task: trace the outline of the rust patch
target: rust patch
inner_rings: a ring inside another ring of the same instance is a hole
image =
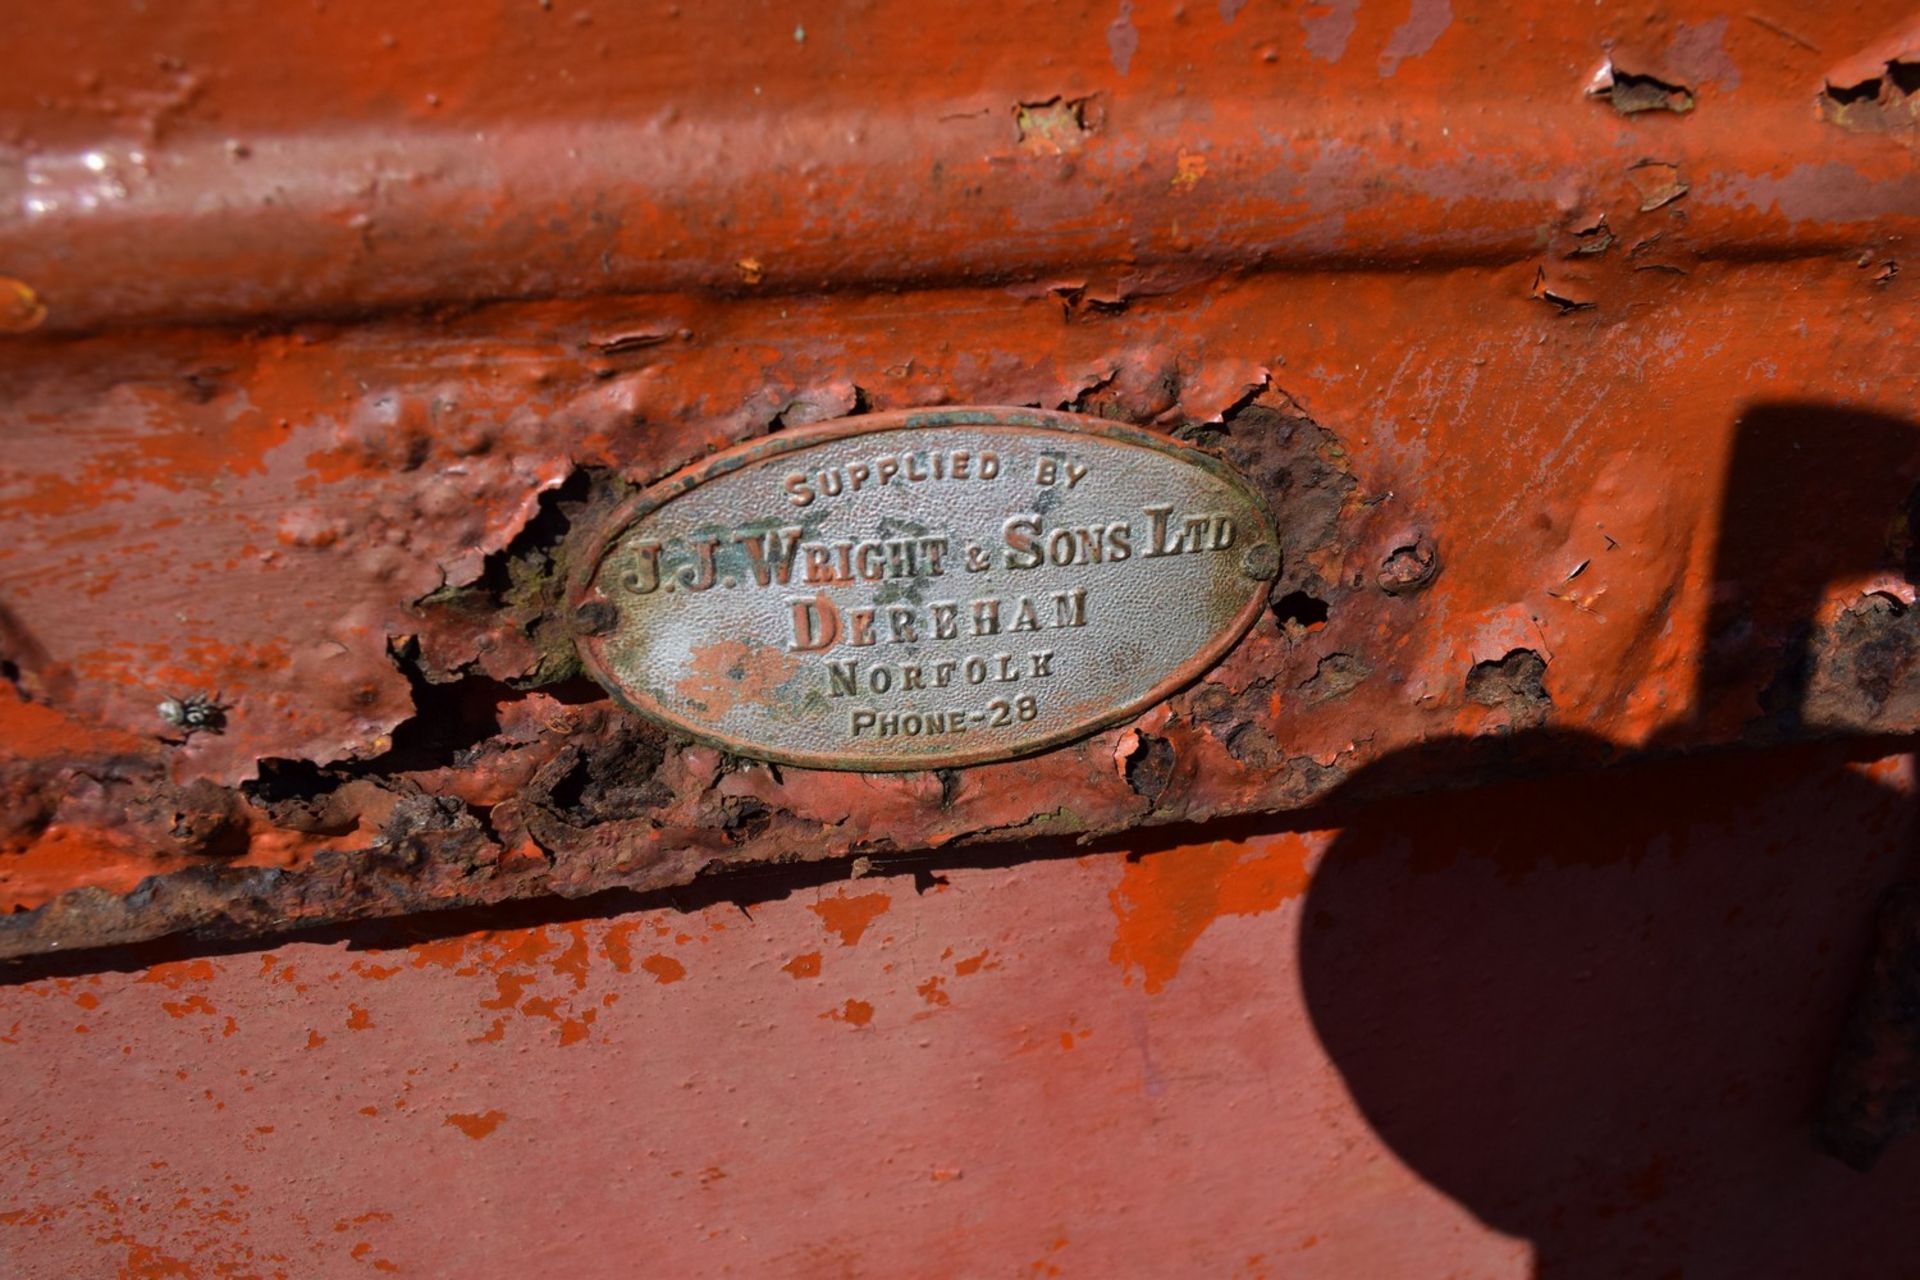
[[[1130,788],[1150,802],[1157,802],[1174,778],[1176,764],[1173,746],[1165,739],[1157,736],[1130,734],[1126,740],[1131,742],[1133,749],[1124,757],[1123,774]]]
[[[1418,535],[1414,540],[1395,547],[1382,562],[1376,580],[1382,591],[1391,596],[1411,595],[1424,590],[1431,585],[1440,570],[1440,561],[1437,549],[1431,539]]]
[[[1823,118],[1847,130],[1910,137],[1920,122],[1920,59],[1910,62],[1892,62],[1887,64],[1882,75],[1845,87],[1829,84],[1819,97],[1819,104]]]
[[[1344,696],[1364,682],[1372,673],[1372,668],[1356,655],[1344,652],[1334,652],[1320,659],[1316,665],[1313,676],[1300,687],[1303,698],[1310,703],[1324,702]]]
[[[1891,593],[1871,592],[1823,626],[1813,627],[1800,656],[1789,656],[1787,668],[1764,695],[1763,705],[1777,716],[1819,727],[1855,726],[1861,728],[1908,723],[1907,718],[1920,714],[1920,612]]]

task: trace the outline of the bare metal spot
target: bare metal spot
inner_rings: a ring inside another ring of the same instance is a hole
[[[1628,178],[1640,199],[1639,208],[1640,212],[1652,212],[1685,196],[1691,185],[1684,180],[1678,166],[1670,163],[1652,160],[1644,160],[1629,168]]]
[[[1013,109],[1019,144],[1030,153],[1055,155],[1077,150],[1088,136],[1097,129],[1099,120],[1093,96],[1075,98],[1057,96],[1042,101],[1017,103]]]
[[[1831,77],[1817,100],[1822,119],[1851,131],[1893,134],[1912,134],[1920,124],[1920,58],[1902,57],[1886,60],[1879,74],[1837,83]]]
[[[1630,71],[1609,59],[1590,83],[1587,92],[1590,97],[1605,101],[1622,115],[1633,115],[1651,111],[1690,112],[1696,104],[1691,87],[1648,73]]]
[[[1120,0],[1118,12],[1114,20],[1108,25],[1107,40],[1112,64],[1121,76],[1126,76],[1139,47],[1139,33],[1132,20],[1132,0]]]
[[[1357,26],[1359,0],[1325,0],[1320,5],[1304,6],[1299,22],[1305,37],[1305,46],[1309,54],[1323,62],[1339,63]]]
[[[1575,311],[1591,309],[1596,305],[1592,299],[1576,296],[1565,283],[1549,282],[1544,268],[1537,268],[1530,296],[1553,305],[1561,315]]]
[[[1127,783],[1132,790],[1150,801],[1157,800],[1166,790],[1174,774],[1175,756],[1171,744],[1163,738],[1143,734],[1139,740],[1139,749],[1126,760],[1124,770]]]
[[[1452,24],[1451,0],[1411,0],[1408,16],[1391,34],[1378,62],[1382,78],[1392,77],[1403,60],[1421,56],[1428,52]]]
[[[1465,683],[1467,701],[1507,713],[1509,727],[1515,729],[1534,728],[1545,721],[1554,704],[1543,682],[1548,664],[1539,653],[1530,649],[1515,649],[1498,659],[1476,663],[1470,670]]]

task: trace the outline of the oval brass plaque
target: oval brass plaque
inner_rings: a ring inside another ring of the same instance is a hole
[[[1162,436],[1089,418],[1022,409],[946,409],[854,418],[773,435],[715,456],[645,491],[613,513],[583,559],[571,593],[578,644],[587,669],[631,708],[736,754],[811,767],[878,771],[944,767],[1002,759],[1049,747],[1131,717],[1199,676],[1234,644],[1260,614],[1278,567],[1277,539],[1258,495],[1218,460]]]

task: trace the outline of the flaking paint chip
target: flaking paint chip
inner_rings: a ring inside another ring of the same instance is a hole
[[[1629,180],[1640,197],[1639,210],[1644,213],[1656,210],[1681,198],[1690,190],[1689,184],[1682,179],[1678,165],[1655,161],[1643,161],[1628,170]]]

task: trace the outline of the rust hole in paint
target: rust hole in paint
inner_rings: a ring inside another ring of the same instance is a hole
[[[1531,649],[1514,649],[1498,659],[1476,663],[1468,673],[1464,690],[1469,701],[1507,714],[1511,729],[1534,728],[1545,722],[1553,704],[1544,683],[1547,663],[1540,653]]]
[[[1912,130],[1920,120],[1920,61],[1903,58],[1886,60],[1880,74],[1845,84],[1827,83],[1817,101],[1822,118],[1843,128],[1855,131],[1883,133]]]
[[[743,843],[763,833],[772,825],[773,813],[763,802],[747,797],[727,797],[721,803],[722,821],[729,840],[736,844]]]
[[[1603,214],[1590,225],[1574,228],[1575,242],[1571,252],[1575,256],[1590,256],[1603,253],[1616,242]]]
[[[641,817],[672,800],[672,790],[655,776],[666,756],[665,735],[622,716],[602,741],[563,749],[553,762],[536,775],[530,789],[541,805],[567,826],[582,828]],[[729,813],[729,834],[738,833],[748,823],[742,814]]]
[[[1294,635],[1326,624],[1331,613],[1327,600],[1296,590],[1281,597],[1272,606],[1276,620],[1287,635]]]
[[[1142,735],[1137,750],[1126,760],[1125,775],[1129,787],[1137,794],[1151,801],[1157,800],[1166,790],[1172,778],[1176,762],[1173,746],[1164,738]]]
[[[1656,111],[1687,113],[1695,107],[1695,97],[1690,86],[1652,74],[1631,72],[1609,61],[1602,69],[1589,90],[1589,96],[1606,102],[1621,115],[1627,116]]]
[[[1018,141],[1022,148],[1032,153],[1056,155],[1078,149],[1086,136],[1098,129],[1099,113],[1096,100],[1092,95],[1075,98],[1058,95],[1045,100],[1017,103],[1013,109]]]

